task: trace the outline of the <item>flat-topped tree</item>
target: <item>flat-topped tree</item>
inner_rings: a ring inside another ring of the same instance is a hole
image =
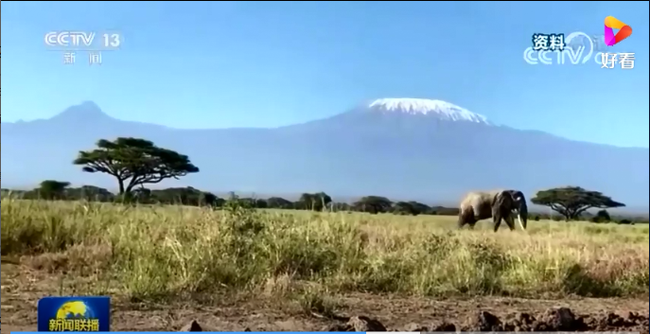
[[[62,199],[65,195],[66,188],[70,186],[70,183],[65,181],[45,180],[40,183],[40,187],[37,189],[40,197],[44,199]]]
[[[97,148],[91,151],[80,151],[78,156],[72,163],[83,166],[82,170],[91,173],[99,172],[109,174],[117,179],[120,194],[130,194],[135,187],[141,185],[158,183],[165,179],[173,178],[177,179],[190,173],[199,172],[199,168],[193,165],[187,156],[171,150],[155,146],[152,142],[144,139],[127,137],[120,137],[113,141],[102,139],[97,142]]]
[[[564,216],[566,221],[578,219],[582,213],[591,208],[598,208],[603,209],[621,207],[626,206],[623,203],[617,202],[597,191],[586,190],[580,187],[574,187],[571,186],[567,187],[555,188],[539,191],[531,201],[534,204],[547,206]]]

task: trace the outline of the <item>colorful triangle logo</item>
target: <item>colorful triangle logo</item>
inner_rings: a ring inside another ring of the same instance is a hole
[[[607,46],[612,46],[619,43],[629,37],[632,33],[632,28],[624,23],[617,19],[612,16],[607,16],[604,21],[604,39]],[[614,34],[613,29],[619,29],[618,33]]]

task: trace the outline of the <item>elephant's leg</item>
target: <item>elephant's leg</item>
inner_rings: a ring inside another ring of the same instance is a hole
[[[513,214],[508,214],[504,219],[510,230],[513,231],[515,230],[514,219],[512,215]]]
[[[457,228],[460,229],[466,224],[465,215],[462,211],[459,215],[457,223]]]
[[[496,215],[493,220],[494,224],[494,232],[497,232],[501,223],[502,218],[500,214]]]
[[[463,211],[459,213],[458,223],[458,227],[459,229],[463,227],[465,225],[470,225],[471,228],[475,223],[475,219],[473,210],[469,210]]]
[[[478,220],[476,216],[472,214],[468,221],[469,228],[473,230]]]

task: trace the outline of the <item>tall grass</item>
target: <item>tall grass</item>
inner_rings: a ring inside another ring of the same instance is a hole
[[[528,231],[509,232],[506,227],[497,233],[490,232],[488,222],[476,230],[455,231],[455,217],[425,216],[410,217],[387,215],[266,211],[254,211],[235,205],[219,211],[177,206],[148,206],[136,207],[94,203],[33,201],[3,199],[1,207],[1,255],[21,256],[38,269],[67,273],[69,277],[99,279],[128,297],[145,300],[232,290],[254,291],[313,284],[333,292],[397,293],[433,296],[458,295],[503,295],[529,297],[559,297],[571,294],[600,297],[630,295],[648,293],[649,279],[648,227],[549,221],[530,222]]]

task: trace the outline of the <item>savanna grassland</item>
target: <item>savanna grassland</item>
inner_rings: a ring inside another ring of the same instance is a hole
[[[529,230],[491,232],[489,221],[480,222],[475,230],[456,230],[456,217],[377,215],[344,212],[330,213],[249,209],[233,204],[221,210],[176,206],[130,206],[85,202],[30,201],[4,198],[1,207],[2,297],[3,329],[35,329],[35,302],[44,295],[112,295],[114,308],[114,329],[170,330],[193,318],[223,330],[240,330],[247,326],[257,330],[317,330],[342,314],[379,316],[388,326],[401,327],[407,323],[456,318],[481,306],[499,314],[514,310],[536,311],[551,306],[572,306],[576,312],[594,312],[598,310],[627,310],[647,313],[649,281],[649,225],[622,225],[581,222],[529,221]]]

